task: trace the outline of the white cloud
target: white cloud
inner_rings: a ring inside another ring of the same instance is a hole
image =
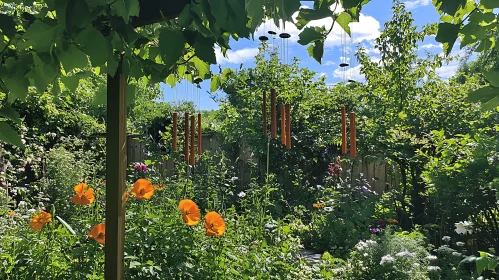
[[[324,61],[326,62],[322,63],[322,65],[327,66],[335,65],[336,63],[332,61]]]
[[[227,57],[224,57],[220,49],[221,48],[216,48],[215,51],[216,55],[217,63],[222,64],[238,64],[253,60],[255,56],[256,56],[258,52],[258,48],[244,48],[236,51],[230,50],[227,51]]]
[[[349,25],[351,29],[352,39],[353,44],[365,41],[369,41],[379,37],[381,27],[380,22],[373,17],[360,14],[359,22],[354,22]],[[265,36],[270,29],[278,33],[285,32],[291,34],[290,44],[294,44],[298,41],[301,31],[293,23],[287,23],[285,30],[281,25],[280,29],[275,26],[273,22],[266,21],[255,32],[256,36],[265,34]],[[325,47],[329,48],[342,45],[342,37],[345,33],[339,24],[335,23],[332,31],[326,40]],[[320,27],[325,26],[328,30],[333,22],[331,18],[327,18],[319,20],[315,20],[308,23],[307,27],[319,26]],[[347,45],[350,45],[350,39],[347,35]],[[342,8],[337,8],[336,12],[340,12]],[[294,13],[293,18],[297,17],[298,13]],[[276,40],[280,41],[281,40],[278,36]]]
[[[441,44],[434,44],[430,43],[428,44],[422,45],[421,48],[426,49],[442,49],[443,47],[443,45]]]
[[[321,72],[319,76],[322,77],[327,75],[325,74],[327,73],[323,72],[322,73]]]
[[[442,79],[446,80],[453,76],[456,72],[459,66],[457,63],[450,63],[449,65],[445,65],[437,69],[436,68],[436,72]]]
[[[365,81],[365,77],[364,75],[360,73],[361,65],[356,65],[358,66],[347,68],[349,69],[336,69],[333,73],[333,77],[340,79],[341,79],[345,78],[346,80],[351,79],[358,82],[363,82]],[[379,62],[381,59],[377,57],[370,57],[371,61],[375,62]]]
[[[404,2],[406,7],[408,10],[412,10],[422,6],[426,6],[430,4],[431,1],[429,0],[409,0]]]

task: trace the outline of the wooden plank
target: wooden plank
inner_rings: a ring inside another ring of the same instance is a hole
[[[275,89],[271,89],[271,135],[272,139],[275,139],[277,135],[276,115],[276,94],[277,94]]]
[[[356,152],[356,125],[355,116],[356,116],[354,112],[351,112],[350,115],[350,156],[352,159],[356,158],[357,153]]]
[[[123,74],[121,58],[115,77],[108,76],[107,87],[107,127],[106,148],[107,152],[106,163],[106,233],[105,256],[105,280],[117,279],[124,279],[124,249],[125,227],[125,206],[123,199],[126,189],[126,168],[127,164],[126,127],[127,120],[126,97],[126,79]]]
[[[346,108],[343,106],[341,109],[341,123],[342,141],[342,154],[345,155],[347,154],[347,143],[346,124]]]

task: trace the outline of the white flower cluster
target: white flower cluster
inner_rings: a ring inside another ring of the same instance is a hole
[[[442,240],[446,242],[450,241],[451,239],[451,237],[449,236],[443,236]]]
[[[437,258],[437,256],[433,255],[429,255],[425,258],[429,260],[430,260],[430,261],[438,259]]]
[[[442,269],[440,267],[436,266],[428,266],[428,271],[439,271]]]
[[[455,228],[456,226],[455,232],[459,234],[470,234],[473,232],[472,225],[473,227],[473,223],[471,222],[465,221],[463,222],[455,223]]]
[[[407,251],[402,251],[404,252],[400,252],[396,254],[396,257],[400,257],[413,258],[414,256],[413,254]]]
[[[396,260],[390,255],[386,255],[381,258],[380,265],[391,264]]]
[[[361,242],[357,243],[356,248],[358,251],[361,251],[375,244],[377,244],[377,242],[373,240],[367,240],[365,241],[359,241]]]

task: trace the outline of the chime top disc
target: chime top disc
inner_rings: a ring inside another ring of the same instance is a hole
[[[268,31],[268,34],[272,35],[276,35],[277,33],[274,31]]]
[[[260,36],[259,39],[261,41],[268,41],[269,38],[266,36]]]
[[[282,33],[278,36],[283,39],[287,39],[291,37],[292,36],[288,33]]]
[[[356,81],[351,79],[348,79],[348,82],[351,83],[356,83]]]
[[[349,66],[349,64],[344,62],[342,63],[340,63],[339,66],[341,67],[345,67]]]
[[[188,75],[192,74],[192,72],[188,70],[187,71],[186,69],[185,74]]]
[[[204,80],[200,78],[196,78],[196,80],[195,78],[193,82],[197,84],[201,83],[201,82]]]

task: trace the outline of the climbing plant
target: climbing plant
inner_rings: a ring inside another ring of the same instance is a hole
[[[499,15],[497,11],[499,7],[499,1],[493,0],[433,0],[434,5],[441,16],[436,37],[436,41],[443,43],[444,52],[448,55],[451,51],[457,40],[460,39],[460,49],[470,45],[477,45],[474,51],[481,52],[494,48],[499,51],[499,46],[495,41],[498,28]],[[471,92],[468,96],[468,100],[474,102],[481,102],[483,110],[490,110],[499,106],[499,72],[495,71],[487,71],[484,75],[489,84],[476,90]]]
[[[348,23],[358,21],[361,8],[370,0],[314,0],[312,8],[301,7],[300,0],[212,0],[190,1],[186,0],[172,1],[132,0],[43,0],[39,1],[5,0],[0,2],[0,26],[2,39],[0,43],[0,91],[6,94],[0,116],[18,123],[20,117],[8,105],[16,100],[25,98],[30,86],[42,93],[48,89],[54,94],[58,94],[63,90],[75,91],[80,81],[92,75],[115,74],[121,60],[123,72],[130,81],[140,79],[153,83],[165,82],[172,85],[184,78],[192,82],[211,78],[210,64],[216,64],[215,46],[220,48],[223,54],[230,48],[230,39],[252,38],[258,27],[266,20],[273,20],[277,26],[290,22],[304,29],[300,35],[300,44],[309,46],[310,54],[320,62],[322,57],[324,42],[333,27],[305,27],[310,21],[330,17],[349,33]],[[20,138],[7,122],[1,121],[0,126],[0,140],[18,146],[22,146]],[[106,94],[104,85],[97,96]],[[296,23],[292,16],[298,12]],[[184,75],[188,71],[193,75]]]

